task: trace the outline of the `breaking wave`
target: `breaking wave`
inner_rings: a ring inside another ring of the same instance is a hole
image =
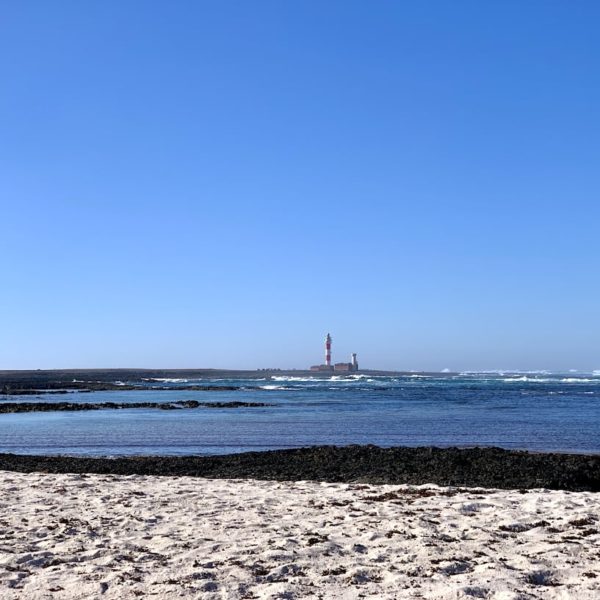
[[[188,379],[176,378],[145,378],[142,380],[151,382],[172,383],[188,383],[189,381]]]
[[[287,390],[294,389],[288,386],[274,385],[263,385],[258,387],[260,388],[258,389],[269,390]]]
[[[600,383],[600,379],[574,377],[552,378],[544,377],[546,378],[522,376],[523,377],[508,377],[500,380],[508,383],[519,382],[542,383],[573,383],[577,384],[582,383]]]

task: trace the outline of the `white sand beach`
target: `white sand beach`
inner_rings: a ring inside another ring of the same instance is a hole
[[[507,491],[383,485],[339,484],[135,476],[27,474],[0,471],[0,595],[1,599],[180,598],[234,599],[267,598],[357,599],[362,598],[491,598],[499,600],[573,598],[580,600],[600,598],[600,494],[547,491]]]

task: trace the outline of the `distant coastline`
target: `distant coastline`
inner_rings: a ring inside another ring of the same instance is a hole
[[[117,368],[105,369],[92,369],[8,370],[0,370],[0,391],[5,384],[20,384],[33,383],[37,384],[94,382],[99,383],[112,383],[116,381],[132,382],[153,379],[159,380],[171,378],[194,379],[209,378],[213,379],[219,377],[231,379],[239,378],[250,379],[259,379],[276,376],[296,376],[320,378],[328,378],[341,373],[327,372],[315,372],[308,369],[263,369],[245,370],[209,368],[201,369],[159,369]],[[434,376],[450,376],[458,373],[425,371],[396,371],[369,369],[360,369],[358,372],[341,374],[343,375],[396,376],[425,375]]]
[[[53,370],[8,370],[0,371],[0,399],[12,396],[33,396],[43,392],[47,394],[66,394],[70,392],[125,391],[146,391],[150,389],[157,391],[172,391],[172,387],[163,385],[163,381],[182,380],[225,379],[264,380],[273,377],[310,377],[316,379],[327,379],[333,376],[339,377],[341,373],[327,372],[315,372],[308,370],[285,370],[267,369],[245,370],[203,369],[75,369]],[[178,391],[202,391],[219,392],[240,390],[243,386],[189,383],[178,386]],[[354,376],[358,375],[390,377],[415,375],[414,372],[367,370],[343,374],[342,376]],[[245,384],[242,389],[262,389],[258,386],[249,386]],[[418,373],[422,375],[434,376],[434,373]]]

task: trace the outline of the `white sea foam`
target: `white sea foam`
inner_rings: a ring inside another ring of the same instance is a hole
[[[555,381],[554,380],[547,378],[529,377],[525,375],[520,377],[512,377],[503,379],[501,380],[508,383],[521,382],[547,383]]]
[[[272,376],[271,381],[292,382],[301,382],[320,383],[328,381],[331,382],[349,382],[361,380],[373,380],[378,376],[371,376],[363,374],[350,374],[348,375],[333,375],[329,377],[319,377],[279,376]]]
[[[542,383],[572,383],[576,384],[585,383],[600,383],[600,380],[596,379],[575,377],[570,377],[558,379],[559,378],[537,377],[530,377],[525,375],[520,377],[513,377],[505,378],[500,380],[509,383],[519,382]]]
[[[258,387],[260,388],[258,389],[269,390],[289,390],[293,388],[291,388],[286,386],[276,385],[263,385]]]
[[[507,369],[492,369],[488,370],[466,370],[461,372],[460,375],[468,376],[471,375],[497,375],[501,376],[510,375],[551,375],[553,372],[546,370],[529,370]]]
[[[270,380],[277,381],[289,381],[308,382],[312,382],[319,381],[319,378],[311,377],[286,376],[272,376]]]

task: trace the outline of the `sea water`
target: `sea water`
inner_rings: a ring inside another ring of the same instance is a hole
[[[0,414],[0,452],[105,456],[156,454],[167,455],[217,454],[319,445],[372,444],[382,446],[494,446],[512,449],[585,453],[600,453],[600,372],[590,374],[514,373],[411,374],[389,377],[360,374],[320,377],[273,376],[260,379],[225,379],[161,380],[159,385],[170,387],[168,391],[150,390],[157,380],[146,382],[148,389],[141,391],[116,391],[0,398],[0,402],[155,402],[194,400],[202,402],[225,402],[236,401],[269,403],[264,407],[175,409],[132,409]],[[235,391],[188,391],[180,388],[192,384],[242,387]]]

